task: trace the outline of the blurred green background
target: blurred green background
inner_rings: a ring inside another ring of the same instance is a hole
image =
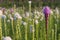
[[[51,7],[56,7],[56,6],[60,7],[60,1],[58,0],[31,0],[32,2],[32,7],[36,6],[37,7],[43,6],[47,5]],[[5,7],[12,7],[15,3],[17,6],[18,7],[25,5],[23,6],[28,7],[28,1],[30,0],[0,0],[0,6]]]

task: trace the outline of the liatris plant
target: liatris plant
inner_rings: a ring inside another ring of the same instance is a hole
[[[45,23],[46,29],[46,38],[47,38],[47,33],[48,23],[48,19],[51,9],[50,11],[50,7],[46,6],[43,8],[43,12],[45,16],[45,21],[46,25]],[[47,39],[46,39],[46,40],[47,40]]]

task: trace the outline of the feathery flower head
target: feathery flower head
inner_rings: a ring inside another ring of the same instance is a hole
[[[2,17],[1,15],[2,19],[6,18],[6,15],[2,15]]]
[[[4,37],[3,40],[12,40],[11,37]]]
[[[38,20],[35,20],[35,24],[38,24]]]
[[[22,18],[17,11],[14,15],[14,18],[17,18],[22,19]]]
[[[35,14],[35,19],[38,19],[40,17],[36,15]]]
[[[27,23],[23,21],[22,22],[22,23],[24,26],[28,24]]]
[[[39,16],[40,12],[36,10],[35,9],[34,14]]]
[[[51,15],[53,15],[53,10],[51,10]]]
[[[26,14],[26,17],[29,17],[29,12],[26,12],[25,16]]]
[[[44,17],[42,17],[41,16],[40,21],[43,21]]]
[[[8,18],[7,22],[9,23],[10,21]]]
[[[43,13],[46,14],[50,14],[50,10],[51,12],[50,7],[46,6],[44,7],[43,8]]]
[[[59,14],[59,10],[56,6],[55,10],[56,14]]]
[[[31,5],[31,1],[27,1],[30,3]]]

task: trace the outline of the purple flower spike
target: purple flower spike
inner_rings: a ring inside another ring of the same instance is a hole
[[[50,13],[51,9],[50,11],[50,7],[46,6],[43,8],[43,12],[45,16],[45,20],[46,32],[46,37],[47,39],[47,35],[48,25],[48,17]]]
[[[50,7],[46,6],[44,7],[43,8],[43,13],[46,14],[50,14],[50,10],[51,12]]]

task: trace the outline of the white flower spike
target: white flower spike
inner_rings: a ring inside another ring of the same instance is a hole
[[[11,37],[4,37],[3,40],[12,40]]]
[[[31,1],[28,2],[31,4]]]

